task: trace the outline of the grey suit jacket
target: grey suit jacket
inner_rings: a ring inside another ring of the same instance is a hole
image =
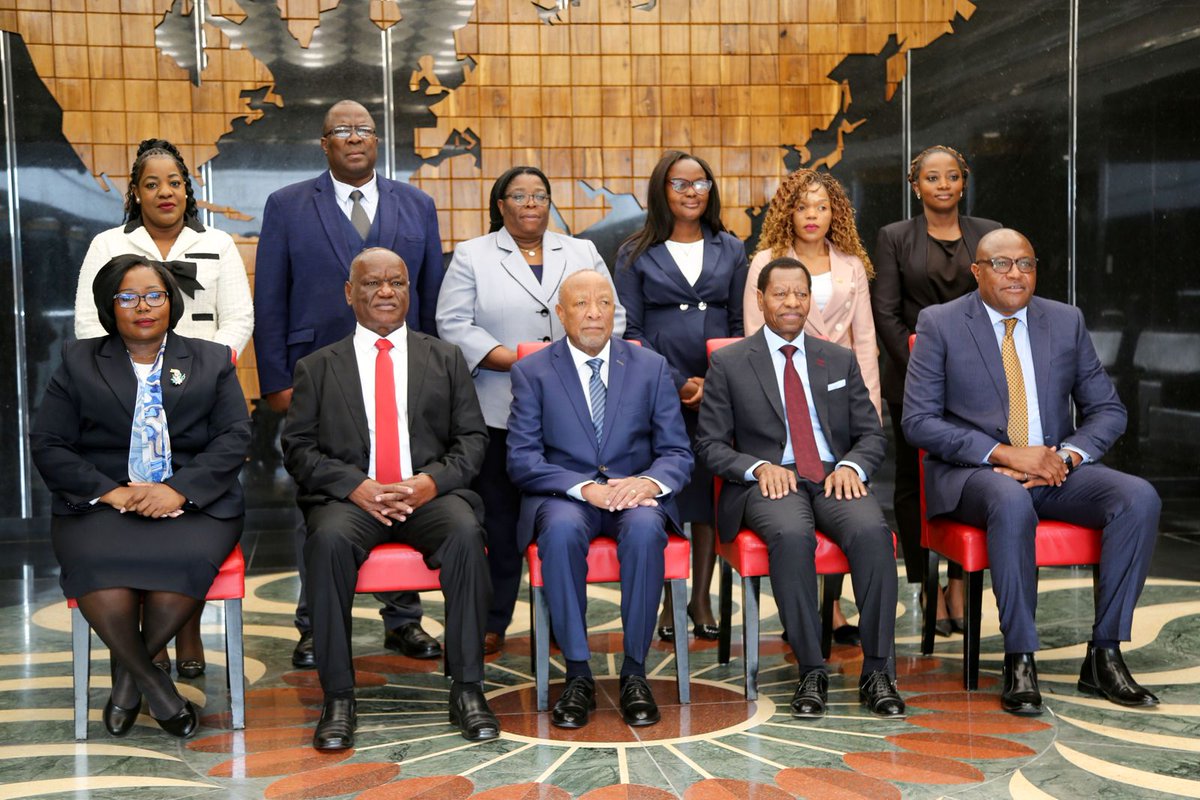
[[[706,378],[696,437],[696,456],[725,481],[717,509],[718,527],[722,541],[730,541],[741,527],[748,492],[758,485],[745,482],[745,472],[761,459],[779,465],[786,445],[786,414],[765,335],[761,329],[756,334],[714,352]],[[853,461],[870,477],[882,461],[886,447],[886,438],[852,350],[806,335],[805,346],[808,375],[818,418],[835,461]]]
[[[511,402],[510,373],[480,367],[480,362],[496,346],[514,349],[523,341],[555,341],[565,334],[555,312],[560,284],[571,273],[586,269],[596,270],[612,282],[611,275],[592,242],[546,231],[543,241],[544,271],[540,284],[506,228],[458,244],[440,290],[436,316],[439,337],[460,347],[472,373],[487,426],[505,429]],[[625,312],[618,302],[615,312],[614,335],[620,337],[625,329]]]

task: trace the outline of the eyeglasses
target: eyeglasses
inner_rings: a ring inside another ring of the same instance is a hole
[[[323,136],[339,139],[349,139],[353,133],[362,139],[369,139],[375,137],[375,131],[374,127],[364,126],[339,125],[325,132]]]
[[[686,193],[689,187],[695,190],[696,194],[707,194],[711,189],[713,185],[713,181],[704,179],[692,181],[680,178],[675,178],[667,180],[667,184],[676,192],[681,194]]]
[[[112,297],[116,301],[120,308],[129,309],[137,308],[143,300],[150,307],[159,307],[165,305],[170,295],[164,291],[154,291],[144,294],[140,294],[129,292],[119,292]]]
[[[1024,257],[1016,259],[1005,257],[992,257],[994,258],[978,260],[974,263],[981,265],[987,264],[995,272],[1002,275],[1010,272],[1014,264],[1021,273],[1032,273],[1036,269],[1037,259],[1032,257]]]
[[[524,205],[528,200],[532,199],[536,206],[546,206],[550,201],[550,196],[543,192],[538,192],[531,194],[527,194],[523,192],[515,192],[507,195],[505,197],[518,205]]]

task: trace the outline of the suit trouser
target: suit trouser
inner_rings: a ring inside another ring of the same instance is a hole
[[[964,486],[959,506],[948,516],[987,531],[987,545],[994,592],[999,609],[1000,625],[1007,653],[1036,652],[1039,647],[1035,618],[1037,599],[1037,577],[1035,557],[1035,531],[1038,519],[1052,519],[1103,529],[1092,638],[1125,641],[1130,639],[1132,615],[1147,575],[1157,535],[1161,501],[1152,486],[1143,479],[1090,463],[1071,473],[1062,486],[1026,489],[1017,481],[986,468],[977,469]]]
[[[491,590],[485,551],[485,536],[475,508],[461,495],[451,494],[438,497],[416,510],[407,521],[386,527],[350,501],[341,501],[313,507],[306,512],[308,535],[305,550],[316,660],[322,687],[327,693],[350,690],[354,685],[354,671],[351,658],[352,608],[359,568],[374,546],[391,541],[409,544],[421,553],[430,569],[439,569],[445,604],[445,659],[450,676],[456,681],[478,682],[483,679],[483,634]]]
[[[489,441],[482,467],[471,488],[480,495],[484,505],[484,527],[487,533],[488,561],[493,589],[493,597],[487,620],[487,631],[503,634],[510,624],[519,591],[523,568],[523,555],[517,544],[517,526],[520,508],[520,492],[512,483],[507,472],[507,430],[488,426]]]
[[[373,596],[383,604],[380,613],[388,630],[395,630],[409,623],[420,623],[423,613],[419,594],[415,592],[395,592],[391,593],[377,593]],[[301,633],[311,631],[312,627],[307,598],[307,583],[304,551],[307,538],[307,530],[303,515],[296,506],[297,518],[294,534],[295,555],[300,585],[294,621],[295,626]]]
[[[643,664],[650,646],[664,581],[667,515],[660,507],[639,507],[616,512],[603,511],[587,503],[565,498],[549,497],[538,509],[535,521],[539,557],[542,562],[545,592],[550,610],[551,627],[565,659],[586,662],[590,656],[587,638],[586,611],[587,554],[591,540],[601,535],[617,540],[621,585],[621,613],[625,656]]]
[[[897,595],[897,574],[891,533],[875,495],[843,500],[824,496],[823,486],[797,476],[798,490],[774,501],[763,496],[757,487],[750,487],[743,522],[767,544],[772,591],[788,641],[801,667],[824,664],[821,648],[821,629],[815,561],[816,543],[815,530],[819,530],[841,548],[850,564],[852,584],[860,614],[859,628],[864,656],[889,659],[889,672],[894,678],[893,652]]]

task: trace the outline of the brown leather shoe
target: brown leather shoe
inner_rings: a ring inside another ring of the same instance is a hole
[[[502,652],[505,641],[505,634],[494,632],[487,632],[484,639],[483,648],[484,655],[492,655]]]

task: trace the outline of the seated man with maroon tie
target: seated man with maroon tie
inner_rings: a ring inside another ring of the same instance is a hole
[[[793,258],[777,258],[764,266],[758,277],[757,302],[766,322],[757,334],[715,352],[705,382],[696,438],[696,456],[726,482],[717,507],[718,535],[727,543],[744,527],[753,530],[767,544],[772,589],[780,617],[799,666],[800,679],[790,704],[793,716],[807,719],[825,715],[829,679],[821,649],[815,562],[817,528],[845,551],[861,616],[860,627],[864,658],[859,685],[859,700],[877,717],[903,717],[906,707],[895,687],[893,653],[897,579],[892,535],[867,480],[884,456],[886,439],[852,350],[803,334],[810,301],[811,277],[805,265]]]
[[[491,595],[480,499],[467,488],[481,467],[487,443],[486,428],[468,368],[459,348],[404,326],[410,300],[407,267],[400,257],[383,247],[362,251],[352,262],[344,292],[358,322],[352,335],[299,360],[283,440],[286,467],[300,486],[299,500],[307,526],[305,561],[317,667],[326,701],[312,743],[318,751],[353,748],[356,714],[351,646],[351,610],[359,568],[374,546],[389,541],[407,543],[422,553],[429,568],[439,568],[445,601],[447,668],[451,678],[449,720],[471,742],[498,737],[500,728],[482,693],[484,628]]]

